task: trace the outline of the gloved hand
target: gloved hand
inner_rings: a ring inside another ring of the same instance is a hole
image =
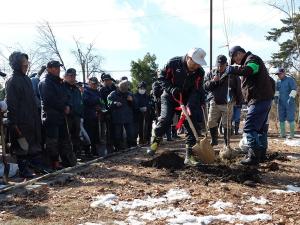
[[[174,98],[179,100],[180,96],[180,90],[179,89],[175,87],[176,88],[172,88],[171,91],[171,93]]]
[[[140,112],[146,112],[147,111],[147,107],[141,107],[139,108]]]
[[[122,103],[120,102],[115,102],[115,104],[117,107],[121,107],[122,105]]]
[[[294,103],[295,99],[293,97],[289,97],[287,102],[288,104],[289,105]]]

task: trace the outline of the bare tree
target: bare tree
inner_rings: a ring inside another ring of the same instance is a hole
[[[38,33],[39,35],[39,39],[38,44],[40,48],[45,52],[43,52],[48,58],[48,59],[52,58],[54,56],[58,57],[60,61],[63,65],[63,69],[66,70],[62,56],[60,51],[58,47],[58,43],[53,31],[53,30],[49,22],[45,21],[44,23],[37,26]]]
[[[99,53],[98,55],[94,46],[94,42],[93,42],[89,44],[84,48],[83,44],[77,39],[75,37],[74,39],[76,46],[76,50],[71,51],[74,56],[75,56],[76,60],[80,65],[82,72],[83,78],[83,82],[85,82],[87,78],[93,74],[97,73],[102,70],[101,69],[101,64],[103,59],[100,55]]]

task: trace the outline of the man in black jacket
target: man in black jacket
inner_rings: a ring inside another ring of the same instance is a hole
[[[226,71],[228,73],[242,76],[242,91],[244,99],[248,104],[248,111],[244,128],[244,133],[246,134],[247,142],[249,147],[247,158],[240,162],[245,165],[257,165],[264,159],[268,145],[267,140],[267,124],[266,124],[274,95],[275,91],[275,85],[273,80],[269,75],[264,63],[261,58],[248,51],[247,52],[239,46],[235,46],[230,49],[229,54],[231,58],[231,65],[234,63],[241,66],[237,67],[229,66]]]
[[[156,151],[163,135],[171,124],[175,110],[179,105],[180,96],[182,96],[183,104],[187,105],[191,97],[197,93],[204,94],[203,86],[204,71],[201,65],[206,65],[204,58],[206,54],[205,51],[200,48],[192,48],[185,56],[172,58],[161,72],[161,73],[158,79],[164,91],[161,97],[161,113],[155,130],[155,136],[148,152],[148,154],[153,155]],[[186,151],[185,163],[194,165],[198,163],[192,155],[192,148],[195,144],[196,140],[187,122],[185,120],[185,126],[187,130]],[[193,115],[190,115],[194,125],[198,125]]]
[[[16,156],[19,169],[20,176],[24,178],[31,178],[35,175],[29,168],[30,162],[39,156],[41,152],[41,122],[34,96],[33,88],[30,79],[26,74],[28,67],[28,55],[20,52],[13,52],[9,58],[9,63],[13,71],[12,77],[10,77],[6,84],[6,100],[8,108],[8,112],[7,114],[9,122],[10,132],[12,143],[11,149]]]
[[[47,65],[48,74],[40,81],[39,86],[40,96],[41,96],[43,123],[45,131],[45,148],[49,158],[51,165],[53,169],[60,169],[62,168],[59,162],[59,156],[61,157],[63,166],[68,167],[73,166],[78,162],[72,148],[71,140],[67,122],[67,115],[69,115],[71,110],[69,101],[66,89],[63,84],[63,80],[59,77],[60,73],[60,66],[63,66],[57,61],[50,61]]]
[[[208,93],[208,98],[210,106],[209,108],[208,125],[210,129],[211,137],[211,145],[218,145],[218,122],[222,117],[222,124],[224,128],[224,137],[225,145],[229,144],[228,143],[228,135],[232,134],[230,133],[231,125],[231,120],[233,109],[234,104],[240,104],[242,100],[240,95],[242,95],[241,90],[240,78],[226,73],[225,72],[228,65],[226,56],[222,55],[218,55],[216,64],[217,68],[208,73],[205,79],[205,89]]]

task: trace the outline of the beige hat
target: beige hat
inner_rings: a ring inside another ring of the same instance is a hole
[[[203,49],[199,48],[193,48],[189,50],[187,54],[190,58],[191,57],[194,62],[202,66],[207,64],[204,58],[205,58],[206,54],[206,53]]]

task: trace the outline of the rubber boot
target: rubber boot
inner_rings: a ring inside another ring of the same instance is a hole
[[[19,173],[20,177],[25,178],[26,178],[30,179],[34,177],[35,175],[29,168],[29,163],[27,159],[20,157],[18,157],[17,160],[18,167],[19,169]]]
[[[290,139],[294,138],[295,132],[295,122],[293,121],[291,122],[289,122],[290,129],[290,133],[288,137]]]
[[[260,155],[260,151],[257,149],[255,149],[249,148],[248,153],[245,159],[241,160],[241,162],[240,163],[244,165],[258,165],[261,159]]]
[[[262,148],[261,150],[260,148],[260,162],[265,162],[267,159],[266,155],[267,149],[266,148]]]
[[[224,142],[226,147],[229,143],[228,142],[228,137],[227,137],[229,133],[230,136],[231,132],[231,129],[224,128]]]
[[[240,122],[235,122],[234,127],[234,133],[235,135],[239,135],[239,128]]]
[[[211,139],[211,143],[209,143],[213,146],[218,145],[218,127],[212,127],[214,128],[210,128]]]
[[[285,122],[280,122],[280,136],[281,138],[285,138],[286,136],[285,126]]]
[[[167,141],[173,141],[172,137],[171,126],[167,129],[166,133],[167,139]]]
[[[150,144],[150,148],[147,150],[147,154],[151,156],[155,155],[156,152],[160,143],[162,138],[158,137],[154,137],[151,146]]]
[[[186,151],[184,163],[185,165],[196,166],[199,164],[199,161],[196,160],[192,154],[192,148],[190,147],[186,147]]]

